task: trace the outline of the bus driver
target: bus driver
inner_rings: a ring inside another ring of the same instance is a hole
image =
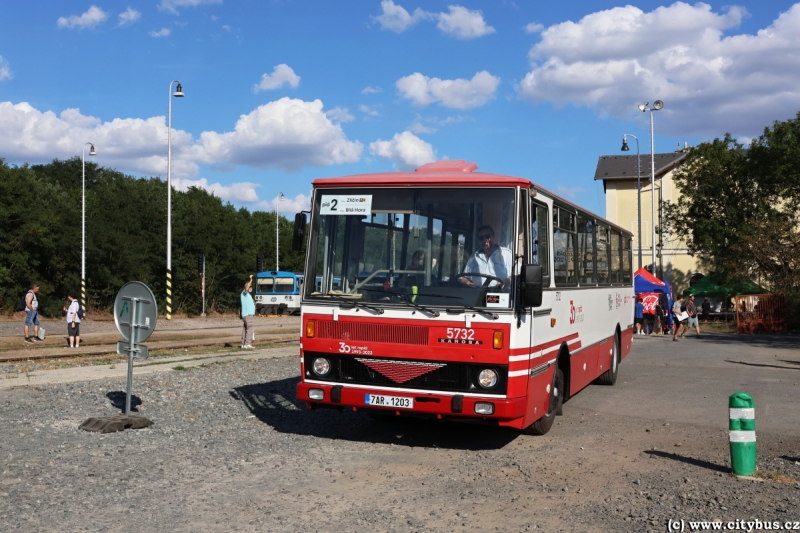
[[[482,285],[489,280],[487,287],[499,287],[507,291],[511,288],[512,256],[510,249],[500,246],[493,242],[494,232],[491,226],[485,225],[478,228],[476,235],[479,247],[471,256],[466,266],[465,273],[478,273],[498,278],[502,281],[481,276],[465,276],[460,278],[461,282],[471,286]]]

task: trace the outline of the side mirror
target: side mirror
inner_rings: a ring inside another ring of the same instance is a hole
[[[541,265],[525,265],[523,270],[522,291],[522,299],[524,307],[537,307],[541,306],[543,297],[543,270]]]
[[[295,215],[294,228],[293,234],[292,247],[295,252],[304,252],[305,241],[306,219],[305,213],[302,212]]]

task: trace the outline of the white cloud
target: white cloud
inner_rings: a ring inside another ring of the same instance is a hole
[[[431,144],[424,141],[409,131],[396,134],[391,141],[385,141],[380,139],[369,144],[369,150],[373,155],[385,158],[395,162],[402,169],[412,169],[422,165],[436,160],[435,151]]]
[[[7,79],[11,79],[13,76],[11,72],[9,64],[7,60],[0,55],[0,81]]]
[[[370,117],[375,117],[380,116],[380,113],[373,107],[375,106],[369,106],[364,104],[360,104],[362,105],[359,105],[359,111],[360,111]]]
[[[203,189],[217,197],[225,201],[242,204],[253,204],[258,202],[259,198],[256,190],[260,185],[248,182],[239,182],[228,186],[218,183],[209,184],[206,178],[195,179],[173,178],[172,183],[173,187],[180,191],[186,191],[191,187],[195,187]]]
[[[260,83],[254,85],[253,90],[256,94],[260,91],[277,89],[286,84],[294,88],[298,87],[301,78],[295,74],[292,68],[285,64],[279,64],[273,68],[272,74],[263,74]]]
[[[118,17],[119,21],[118,26],[125,26],[133,24],[141,18],[141,13],[138,11],[130,7],[128,7],[124,12],[120,13]]]
[[[418,134],[435,133],[438,129],[427,126],[420,121],[416,119],[412,124],[409,129],[412,132]]]
[[[57,21],[57,26],[60,28],[75,28],[80,29],[93,28],[102,23],[108,18],[108,14],[96,6],[92,5],[86,12],[79,16],[76,15],[72,15],[68,17],[59,17]]]
[[[523,28],[525,32],[530,34],[532,33],[536,33],[541,32],[544,28],[543,24],[537,23],[533,23],[533,22],[528,24]]]
[[[237,122],[233,131],[224,133],[202,132],[200,140],[204,162],[220,162],[257,167],[278,167],[287,170],[297,170],[305,166],[323,166],[357,161],[363,149],[361,142],[348,141],[340,125],[334,124],[322,110],[323,104],[319,99],[309,102],[285,97],[257,108],[248,115],[242,115]]]
[[[333,121],[341,123],[351,122],[356,118],[351,114],[347,108],[340,107],[336,107],[326,112],[327,117]]]
[[[479,107],[487,103],[493,96],[500,83],[500,78],[496,77],[484,70],[475,74],[471,80],[462,79],[444,80],[437,78],[430,78],[419,73],[415,73],[398,80],[396,85],[402,96],[412,101],[415,106],[426,106],[437,101],[446,107],[460,109],[466,109]]]
[[[149,32],[150,36],[154,38],[157,38],[169,36],[171,34],[171,30],[168,28],[162,28],[161,30]]]
[[[257,108],[248,115],[242,115],[231,132],[221,133],[206,131],[196,140],[187,132],[172,128],[173,176],[179,178],[197,178],[200,164],[207,164],[219,169],[232,170],[237,166],[272,167],[294,170],[309,166],[324,166],[358,161],[363,150],[361,143],[347,139],[341,127],[330,120],[323,111],[322,101],[305,102],[301,100],[284,98]],[[78,109],[66,109],[59,116],[51,111],[39,111],[27,103],[0,102],[0,144],[6,161],[38,163],[48,162],[55,158],[66,159],[79,154],[85,142],[95,143],[98,154],[95,160],[98,164],[145,175],[166,175],[167,133],[165,116],[146,118],[117,118],[107,122],[81,113]],[[244,202],[242,188],[219,193]]]
[[[573,187],[559,186],[555,189],[565,198],[573,199],[581,193],[586,192],[585,188],[579,186]]]
[[[221,4],[223,0],[162,0],[158,7],[159,9],[167,11],[174,14],[178,14],[177,8],[182,7],[194,7],[206,4]]]
[[[362,94],[374,94],[381,93],[382,91],[383,90],[379,87],[374,87],[368,86],[361,91]]]
[[[576,22],[568,21],[549,27],[542,32],[540,41],[530,50],[532,69],[517,87],[519,97],[535,103],[549,101],[557,105],[570,104],[595,108],[600,114],[628,118],[637,113],[636,105],[659,98],[667,105],[655,115],[659,130],[669,134],[704,133],[719,135],[725,132],[754,135],[775,120],[793,117],[800,99],[800,72],[797,68],[797,51],[800,47],[800,4],[793,5],[770,25],[754,34],[730,34],[747,14],[743,8],[732,7],[717,14],[704,2],[693,5],[678,2],[646,12],[630,5],[593,13]]]
[[[106,123],[95,117],[82,115],[78,109],[66,109],[58,116],[51,111],[41,112],[25,102],[14,105],[10,102],[0,102],[0,146],[4,146],[4,156],[8,161],[19,162],[44,163],[56,158],[66,159],[80,154],[85,141],[95,143],[98,154],[96,161],[100,164],[117,168],[123,171],[152,175],[166,174],[167,130],[165,117],[115,119]],[[173,129],[172,139],[173,155],[173,173],[178,176],[187,177],[196,176],[199,166],[192,160],[191,147],[192,136],[186,132]]]
[[[402,33],[415,24],[422,20],[430,19],[432,15],[419,8],[414,10],[413,15],[408,13],[406,9],[396,4],[391,0],[382,0],[381,5],[382,11],[382,15],[371,17],[381,25],[382,29],[392,31],[398,33]]]
[[[287,197],[282,201],[278,202],[277,196],[270,199],[261,201],[254,206],[257,210],[268,211],[275,211],[275,207],[279,202],[279,213],[282,215],[294,214],[303,211],[310,211],[310,196],[299,194],[292,198]]]
[[[452,35],[460,39],[472,39],[484,36],[495,32],[496,31],[493,27],[486,25],[481,10],[469,10],[461,6],[451,5],[449,7],[450,13],[439,13],[437,27],[446,34]]]

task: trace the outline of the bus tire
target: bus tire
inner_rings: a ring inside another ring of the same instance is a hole
[[[557,414],[561,409],[564,397],[564,390],[565,384],[562,370],[556,366],[554,374],[553,384],[552,385],[548,412],[541,418],[529,426],[523,429],[523,433],[531,435],[543,435],[549,432],[553,425]]]
[[[619,356],[620,352],[619,347],[619,336],[615,334],[612,351],[612,358],[611,367],[607,371],[597,378],[597,384],[602,385],[613,386],[617,379],[619,364]]]

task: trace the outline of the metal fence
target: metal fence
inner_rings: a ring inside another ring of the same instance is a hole
[[[737,295],[734,300],[738,333],[767,333],[783,331],[785,327],[785,299],[782,293],[770,294]]]

